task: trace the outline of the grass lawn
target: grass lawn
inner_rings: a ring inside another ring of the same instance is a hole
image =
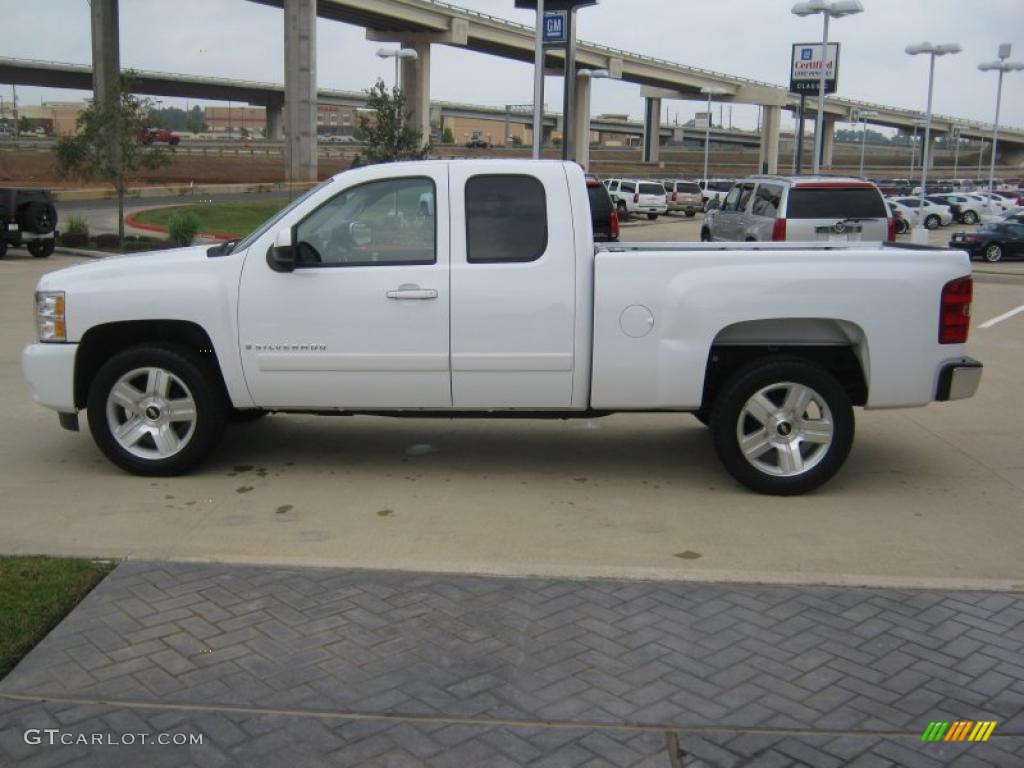
[[[207,203],[159,208],[139,212],[132,217],[140,223],[165,227],[172,214],[178,211],[191,211],[200,219],[200,232],[211,232],[227,234],[240,237],[246,235],[287,204],[288,200],[240,201]]]
[[[0,557],[0,678],[4,677],[27,652],[33,647],[76,606],[94,586],[114,568],[115,564],[110,562],[37,556],[27,557]]]

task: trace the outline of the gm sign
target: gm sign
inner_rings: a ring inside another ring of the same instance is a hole
[[[837,78],[839,58],[839,43],[829,43],[825,63],[821,62],[821,44],[804,43],[792,45],[790,91],[796,93],[804,93],[817,94],[823,66],[825,73],[825,93],[835,93],[837,86]]]
[[[563,10],[545,12],[544,16],[543,37],[544,44],[565,44],[567,41],[568,12]]]

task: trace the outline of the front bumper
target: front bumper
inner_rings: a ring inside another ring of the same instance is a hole
[[[965,357],[960,360],[946,363],[940,369],[935,400],[945,401],[969,398],[975,394],[980,383],[983,366],[981,362],[969,357]]]
[[[78,344],[72,343],[37,343],[26,346],[22,355],[23,374],[31,389],[34,401],[41,405],[63,413],[76,413],[74,398],[74,378],[75,362]]]

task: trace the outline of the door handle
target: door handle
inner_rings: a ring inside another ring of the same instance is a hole
[[[422,300],[437,299],[438,293],[437,289],[425,289],[413,284],[403,284],[397,289],[386,291],[386,297],[390,299],[403,300]]]

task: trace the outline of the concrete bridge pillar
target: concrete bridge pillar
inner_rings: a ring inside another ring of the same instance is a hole
[[[763,110],[759,162],[759,166],[762,173],[774,174],[778,173],[779,142],[781,118],[781,106],[764,105]]]
[[[285,146],[288,180],[294,182],[317,180],[317,135],[316,112],[317,103],[316,64],[316,34],[317,0],[284,0],[285,68],[285,114],[288,134]]]
[[[266,139],[278,141],[283,138],[283,117],[284,107],[283,102],[272,102],[267,104],[265,108],[266,120]]]
[[[643,147],[643,163],[655,163],[659,161],[661,119],[661,98],[653,97],[646,97],[645,101]]]
[[[407,108],[411,111],[413,124],[420,130],[423,144],[431,140],[430,85],[431,43],[422,41],[402,41],[401,47],[414,49],[417,53],[417,59],[401,59],[401,89],[406,98]]]
[[[589,169],[590,129],[591,78],[578,76],[575,83],[573,130],[574,135],[571,146],[575,149],[575,157],[570,157],[581,164],[585,169]]]
[[[825,114],[823,119],[822,152],[820,167],[824,169],[831,169],[833,164],[833,156],[836,118],[831,115]]]

